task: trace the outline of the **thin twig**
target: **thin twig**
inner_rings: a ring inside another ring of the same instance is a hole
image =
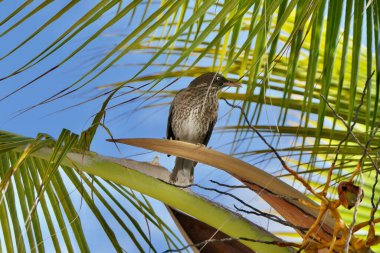
[[[310,192],[315,196],[321,199],[322,199],[322,195],[321,197],[317,192],[315,192],[312,188],[303,178],[299,176],[297,172],[288,167],[284,160],[282,158],[276,150],[262,135],[253,125],[251,125],[249,120],[247,116],[241,106],[231,104],[229,101],[224,98],[222,98],[227,104],[228,105],[234,108],[236,108],[240,110],[248,127],[252,129],[260,138],[272,151],[280,162],[285,170],[286,170],[297,180]]]
[[[289,222],[287,222],[281,219],[274,215],[262,212],[251,211],[240,208],[238,208],[235,204],[234,207],[237,211],[248,214],[253,214],[259,216],[263,216],[271,220],[283,225],[291,227],[300,231],[304,234],[307,232],[308,228],[306,227],[297,226],[292,224],[293,225],[289,226]],[[276,217],[276,220],[273,219],[268,217],[267,215],[272,215],[270,216]]]
[[[340,119],[347,129],[348,130],[348,134],[352,136],[355,141],[359,146],[365,150],[365,154],[370,160],[374,168],[379,172],[379,168],[378,167],[366,148],[365,147],[356,136],[350,129],[350,127],[345,121],[331,106],[323,95],[321,94],[322,99],[325,101],[328,106],[333,112],[336,117]]]
[[[351,126],[349,126],[346,122],[332,107],[328,101],[324,96],[323,94],[320,94],[321,98],[323,99],[326,104],[337,118],[340,119],[347,129],[347,133],[345,137],[340,141],[336,150],[336,155],[334,160],[328,173],[328,174],[325,186],[323,192],[326,192],[330,184],[333,170],[337,161],[340,149],[342,145],[348,138],[351,135],[355,140],[366,152],[365,152],[369,157],[373,165],[375,166],[375,163],[370,155],[366,150],[367,150],[361,143],[357,138],[353,132],[353,130],[357,122],[357,120],[361,106],[364,104],[364,98],[371,79],[375,72],[376,71],[373,71],[369,78],[366,81],[360,101],[359,105],[358,106],[355,111]]]
[[[366,226],[370,225],[372,222],[375,223],[375,224],[380,222],[380,218],[376,218],[378,219],[373,219],[372,221],[370,220],[360,223],[356,225],[355,226],[353,230],[354,233],[363,228]]]
[[[240,203],[244,206],[252,210],[253,211],[248,211],[241,209],[240,209],[234,205],[234,206],[238,211],[242,211],[246,213],[255,214],[255,215],[264,217],[278,223],[298,230],[303,231],[307,230],[307,228],[299,226],[297,226],[282,219],[275,215],[268,213],[262,211],[252,206],[236,196],[231,193],[223,191],[213,188],[207,187],[197,184],[181,185],[177,185],[164,181],[161,182],[185,189],[194,186],[204,190],[211,191],[213,191],[219,194],[231,197],[232,198]]]
[[[375,181],[372,187],[372,191],[371,200],[372,207],[370,217],[370,222],[374,221],[374,216],[377,210],[380,203],[380,196],[375,204],[374,200],[375,196],[376,186],[378,182],[378,178],[379,174],[376,170],[376,174]],[[378,151],[377,154],[377,163],[379,163],[379,153],[380,151]],[[379,127],[380,123],[378,123],[376,130],[376,132]]]
[[[347,239],[344,246],[344,252],[347,253],[349,249],[349,243],[353,232],[357,217],[358,207],[359,206],[362,195],[358,196],[357,197],[357,201],[356,199],[355,207],[351,224],[350,223]],[[352,181],[359,171],[360,173],[361,171],[361,166],[365,156],[366,152],[378,129],[378,125],[372,132],[372,133],[366,144],[365,148],[361,157],[359,161],[357,170],[354,172],[350,178],[350,181]],[[370,222],[372,221],[374,217],[374,212],[372,211],[377,209],[378,208],[374,209],[374,207],[371,211],[371,215]],[[374,195],[376,183],[374,183],[372,189],[372,195],[371,200],[374,196]],[[361,184],[360,187],[362,190],[363,186],[363,180],[361,180]],[[376,179],[378,175],[378,174],[376,170]]]
[[[221,186],[233,189],[239,189],[243,188],[244,190],[244,188],[249,189],[249,187],[245,185],[230,185],[218,182],[214,180],[210,180],[210,182],[219,185],[217,186]]]
[[[326,102],[330,109],[332,110],[336,117],[340,119],[345,126],[349,131],[349,133],[353,138],[358,145],[362,148],[365,149],[365,147],[356,136],[351,130],[350,132],[350,128],[343,118],[329,105],[326,99],[323,95],[321,95],[322,99]],[[379,169],[377,165],[371,156],[368,151],[365,151],[366,156],[369,158],[373,166],[379,174]]]
[[[351,223],[349,227],[349,231],[344,245],[344,249],[343,252],[348,253],[349,249],[349,245],[351,240],[351,235],[352,237],[354,227],[356,222],[358,210],[358,207],[360,203],[361,198],[361,194],[360,197],[358,194],[357,199],[355,205],[352,222]]]

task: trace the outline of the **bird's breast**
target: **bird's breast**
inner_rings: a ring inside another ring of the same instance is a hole
[[[214,100],[208,99],[208,101],[195,101],[184,103],[178,103],[173,109],[173,113],[172,126],[173,132],[177,139],[188,142],[195,143],[202,143],[212,122],[217,118],[218,104],[217,99]]]
[[[178,129],[176,129],[179,134],[178,135],[181,140],[196,143],[200,142],[200,136],[201,138],[203,132],[205,131],[203,125],[203,124],[207,123],[203,121],[206,121],[201,119],[203,118],[199,116],[199,110],[192,108],[194,109],[190,109],[188,114],[179,122]]]

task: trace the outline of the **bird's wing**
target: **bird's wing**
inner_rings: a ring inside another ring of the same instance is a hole
[[[210,122],[209,127],[204,140],[203,143],[206,146],[208,143],[210,139],[212,132],[217,120],[217,118],[216,116],[212,122]]]
[[[175,104],[174,101],[179,94],[185,90],[186,89],[181,89],[176,95],[173,100],[170,107],[169,112],[167,127],[167,139],[177,140],[173,132],[172,127],[172,120],[174,105]]]
[[[170,107],[168,119],[167,128],[167,139],[171,139],[175,140],[176,139],[173,132],[171,124],[172,122],[173,106],[173,102]]]

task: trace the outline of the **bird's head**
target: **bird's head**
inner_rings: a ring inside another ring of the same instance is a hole
[[[227,79],[222,75],[218,73],[213,72],[209,72],[204,74],[203,74],[195,79],[190,83],[190,87],[201,87],[205,86],[214,88],[219,89],[226,87],[241,87],[240,83],[234,82]]]

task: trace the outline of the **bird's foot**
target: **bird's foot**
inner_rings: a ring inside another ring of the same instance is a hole
[[[193,183],[194,178],[193,176],[183,175],[181,174],[183,173],[179,173],[176,175],[171,174],[170,178],[169,183],[175,186],[186,189],[191,187]]]
[[[201,143],[197,143],[196,145],[200,148],[206,148],[206,145],[205,145]]]

